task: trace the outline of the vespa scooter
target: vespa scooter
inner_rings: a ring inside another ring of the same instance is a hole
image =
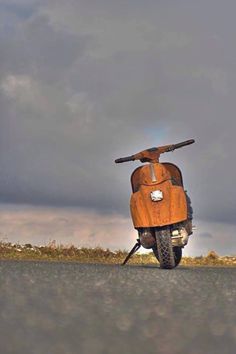
[[[123,266],[127,262],[132,255],[142,246],[147,249],[152,249],[155,256],[159,262],[161,268],[171,269],[175,267],[180,263],[182,256],[182,248],[188,243],[188,239],[192,232],[192,224],[193,212],[190,199],[187,193],[184,189],[182,174],[179,168],[175,165],[171,163],[159,163],[159,158],[161,154],[172,151],[187,145],[193,144],[195,141],[192,139],[180,143],[151,148],[130,156],[121,158],[115,160],[116,163],[120,163],[137,160],[143,163],[149,163],[135,169],[131,176],[132,193],[130,203],[130,209],[134,227],[138,232],[138,237],[137,242],[124,261]]]

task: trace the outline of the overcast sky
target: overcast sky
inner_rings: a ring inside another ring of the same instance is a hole
[[[183,171],[185,184],[193,201],[195,221],[198,229],[185,252],[191,254],[201,254],[213,248],[220,253],[236,253],[235,231],[236,191],[234,184],[236,175],[235,154],[236,51],[235,40],[236,25],[235,21],[236,1],[206,0],[159,0],[119,0],[0,0],[0,224],[0,238],[22,242],[42,243],[54,238],[60,242],[91,246],[97,245],[114,248],[129,248],[134,242],[136,237],[129,215],[129,197],[130,193],[129,176],[138,163],[119,165],[113,163],[115,158],[132,154],[149,147],[178,142],[186,139],[195,138],[196,144],[162,156],[162,161],[169,160],[178,164]]]

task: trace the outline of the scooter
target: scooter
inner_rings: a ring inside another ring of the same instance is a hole
[[[121,158],[115,160],[116,163],[120,163],[137,160],[143,163],[149,163],[135,169],[131,176],[132,193],[130,203],[130,209],[134,227],[138,232],[138,237],[137,242],[122,264],[125,265],[131,256],[142,246],[147,249],[152,249],[155,256],[159,262],[161,268],[167,269],[171,269],[175,267],[180,263],[182,256],[182,249],[187,245],[189,237],[193,232],[192,220],[193,218],[193,210],[191,205],[191,201],[184,188],[182,174],[180,170],[176,165],[167,162],[159,163],[159,159],[160,155],[194,143],[193,139],[176,144],[150,148],[130,156]]]

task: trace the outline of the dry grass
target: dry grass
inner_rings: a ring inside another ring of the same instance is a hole
[[[71,261],[76,261],[86,263],[119,264],[121,264],[129,252],[120,250],[113,252],[108,249],[96,248],[77,248],[73,245],[69,246],[57,245],[55,241],[46,246],[33,246],[29,244],[22,245],[3,242],[0,242],[0,260],[28,260]],[[183,257],[181,263],[183,265],[212,266],[236,266],[236,256],[229,256],[219,257],[214,251],[210,251],[207,256],[193,257]],[[129,264],[157,264],[157,260],[152,253],[144,254],[137,253],[130,259]]]

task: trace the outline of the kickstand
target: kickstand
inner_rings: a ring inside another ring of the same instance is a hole
[[[141,247],[141,244],[139,239],[138,238],[136,243],[127,256],[122,264],[123,265],[125,265],[133,254]]]

